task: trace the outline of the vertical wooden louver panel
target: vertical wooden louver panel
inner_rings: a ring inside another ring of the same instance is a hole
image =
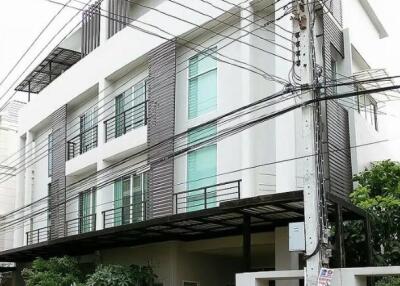
[[[149,61],[148,100],[149,104],[148,133],[148,144],[150,148],[156,146],[158,147],[153,149],[149,152],[148,160],[150,164],[149,179],[149,185],[147,211],[147,216],[151,218],[169,215],[173,214],[173,200],[172,200],[174,181],[174,160],[160,160],[166,156],[171,156],[174,150],[174,142],[173,138],[175,130],[175,93],[176,71],[176,45],[174,41],[169,41],[150,52]],[[165,143],[158,145],[161,142]]]
[[[88,54],[100,45],[100,25],[101,9],[100,4],[101,6],[101,1],[97,1],[95,4],[91,5],[88,9],[83,12],[82,17],[82,43],[81,41],[82,56],[86,56]]]
[[[109,16],[108,31],[108,35],[109,39],[111,37],[118,32],[128,25],[129,21],[129,16],[130,2],[125,0],[108,0],[109,2],[109,10],[108,14]]]
[[[321,148],[323,160],[324,182],[324,189],[344,199],[348,200],[348,195],[352,189],[352,177],[351,158],[348,111],[337,101],[333,100],[329,100],[320,103],[321,117],[321,135],[322,143]],[[324,74],[325,86],[331,81],[333,52],[335,49],[335,54],[344,55],[344,51],[343,34],[340,28],[327,14],[323,14],[324,44],[323,50],[324,68]],[[327,97],[332,96],[335,92],[334,88],[326,88],[323,96]]]
[[[65,174],[66,154],[66,124],[67,110],[66,105],[52,113],[52,153],[52,174],[51,178],[49,206],[50,211],[51,231],[51,239],[62,237],[64,236],[64,232],[66,215],[66,194],[65,190],[66,184]]]

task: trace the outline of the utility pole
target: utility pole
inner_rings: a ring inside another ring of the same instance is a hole
[[[320,197],[317,167],[318,158],[314,155],[316,151],[315,119],[315,105],[307,105],[302,108],[302,127],[303,151],[305,156],[310,155],[304,159],[304,208],[306,248],[306,266],[305,281],[307,286],[313,286],[317,285],[318,277],[321,266],[321,244],[322,246],[320,227]],[[297,56],[296,67],[301,77],[301,85],[305,87],[313,86],[314,82],[314,78],[313,35],[312,31],[313,27],[312,23],[315,11],[313,5],[309,2],[312,0],[296,0],[294,3],[294,25],[295,35],[297,39]],[[302,103],[315,98],[316,93],[312,90],[302,92],[301,99]]]

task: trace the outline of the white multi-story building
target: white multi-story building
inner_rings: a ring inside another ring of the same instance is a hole
[[[17,132],[18,124],[18,112],[24,104],[23,102],[15,101],[10,101],[0,114],[0,175],[2,178],[0,185],[0,217],[14,210],[15,206],[16,188],[16,183],[14,177],[15,168],[13,163],[16,158],[15,154],[18,150],[17,142],[18,140]],[[0,249],[3,250],[10,249],[13,245],[13,231],[5,231],[0,233]],[[12,174],[11,178],[5,181],[5,177]]]
[[[302,127],[301,108],[275,117],[281,110],[299,103],[298,93],[289,91],[297,82],[296,67],[299,48],[291,17],[291,1],[166,1],[140,1],[104,0],[84,12],[82,27],[57,47],[16,89],[29,93],[30,101],[21,112],[19,138],[23,167],[16,175],[17,187],[16,212],[3,218],[3,229],[13,229],[14,246],[0,254],[0,260],[24,263],[38,256],[75,255],[83,263],[152,264],[161,285],[234,285],[234,273],[246,271],[302,269],[303,261],[299,252],[289,252],[288,223],[304,221]],[[364,213],[350,205],[347,194],[352,190],[352,174],[364,167],[375,155],[355,146],[373,142],[379,137],[379,100],[373,94],[346,99],[321,101],[318,131],[322,186],[327,198],[329,218],[363,219]],[[344,30],[341,0],[331,0],[329,4],[319,5],[314,29],[316,62],[322,84],[342,83],[375,76],[353,41],[352,25]],[[352,0],[356,11],[364,16],[363,23],[374,41],[385,35],[384,29],[365,0]],[[353,86],[323,88],[322,97],[354,90]],[[344,251],[336,239],[334,255],[339,266],[344,266]],[[356,84],[357,89],[374,88],[367,84]],[[274,94],[276,98],[264,99]]]

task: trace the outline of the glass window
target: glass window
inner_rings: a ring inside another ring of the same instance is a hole
[[[144,217],[144,207],[145,195],[147,191],[147,173],[136,174],[138,175],[125,176],[116,180],[114,183],[114,225],[116,226],[129,223],[134,222],[142,221]]]
[[[80,143],[81,153],[87,152],[88,151],[96,147],[97,147],[97,129],[95,128],[97,125],[97,108],[95,107],[86,111],[80,118],[80,127],[81,139]]]
[[[378,107],[376,102],[371,95],[362,95],[358,97],[358,109],[361,116],[365,118],[367,122],[373,126],[376,130],[378,130],[378,126],[377,117]]]
[[[333,59],[331,59],[331,84],[333,85],[332,90],[332,91],[334,95],[337,94],[337,85],[336,87],[337,81],[337,62]]]
[[[91,216],[95,214],[96,204],[96,194],[95,190],[90,190],[80,193],[79,198],[79,207],[80,225],[79,229],[80,229],[79,233],[83,233],[91,231],[95,229],[95,220],[93,216]]]
[[[53,164],[52,159],[53,161],[53,137],[51,132],[48,136],[48,176],[51,177],[52,175]]]
[[[146,112],[146,102],[145,104],[147,93],[147,79],[145,79],[135,85],[116,97],[115,100],[115,137],[118,137],[133,129],[145,124]]]
[[[217,144],[210,145],[207,145],[198,149],[188,153],[187,160],[187,189],[189,192],[187,196],[187,211],[193,211],[203,209],[206,207],[212,207],[216,205],[216,191],[215,186],[217,182],[216,176],[217,172]],[[215,125],[203,127],[193,130],[189,133],[188,140],[188,145],[202,143],[216,135],[217,129]]]
[[[189,79],[188,102],[188,114],[189,120],[217,109],[217,62],[215,55],[216,48],[213,48],[200,53],[190,59],[189,60]]]

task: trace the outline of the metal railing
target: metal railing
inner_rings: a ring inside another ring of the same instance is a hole
[[[146,202],[141,202],[106,210],[102,212],[103,218],[103,228],[107,228],[122,225],[138,222],[146,220]]]
[[[50,226],[46,226],[48,227],[43,227],[38,229],[26,232],[26,237],[27,245],[30,245],[46,241],[50,240]]]
[[[92,215],[83,216],[73,219],[66,221],[64,230],[65,232],[65,236],[69,236],[88,232],[95,231],[96,229],[96,214],[90,214]]]
[[[79,134],[67,142],[67,160],[73,159],[73,158],[90,150],[97,147],[98,143],[98,126],[96,125],[85,131]]]
[[[228,201],[238,200],[241,196],[241,180],[235,180],[207,186],[173,194],[174,209],[176,214],[211,208],[216,207],[221,203]]]
[[[105,127],[105,140],[106,142],[114,138],[121,136],[134,129],[143,126],[147,124],[147,101],[145,101],[128,109],[123,112],[112,117],[104,121]]]

